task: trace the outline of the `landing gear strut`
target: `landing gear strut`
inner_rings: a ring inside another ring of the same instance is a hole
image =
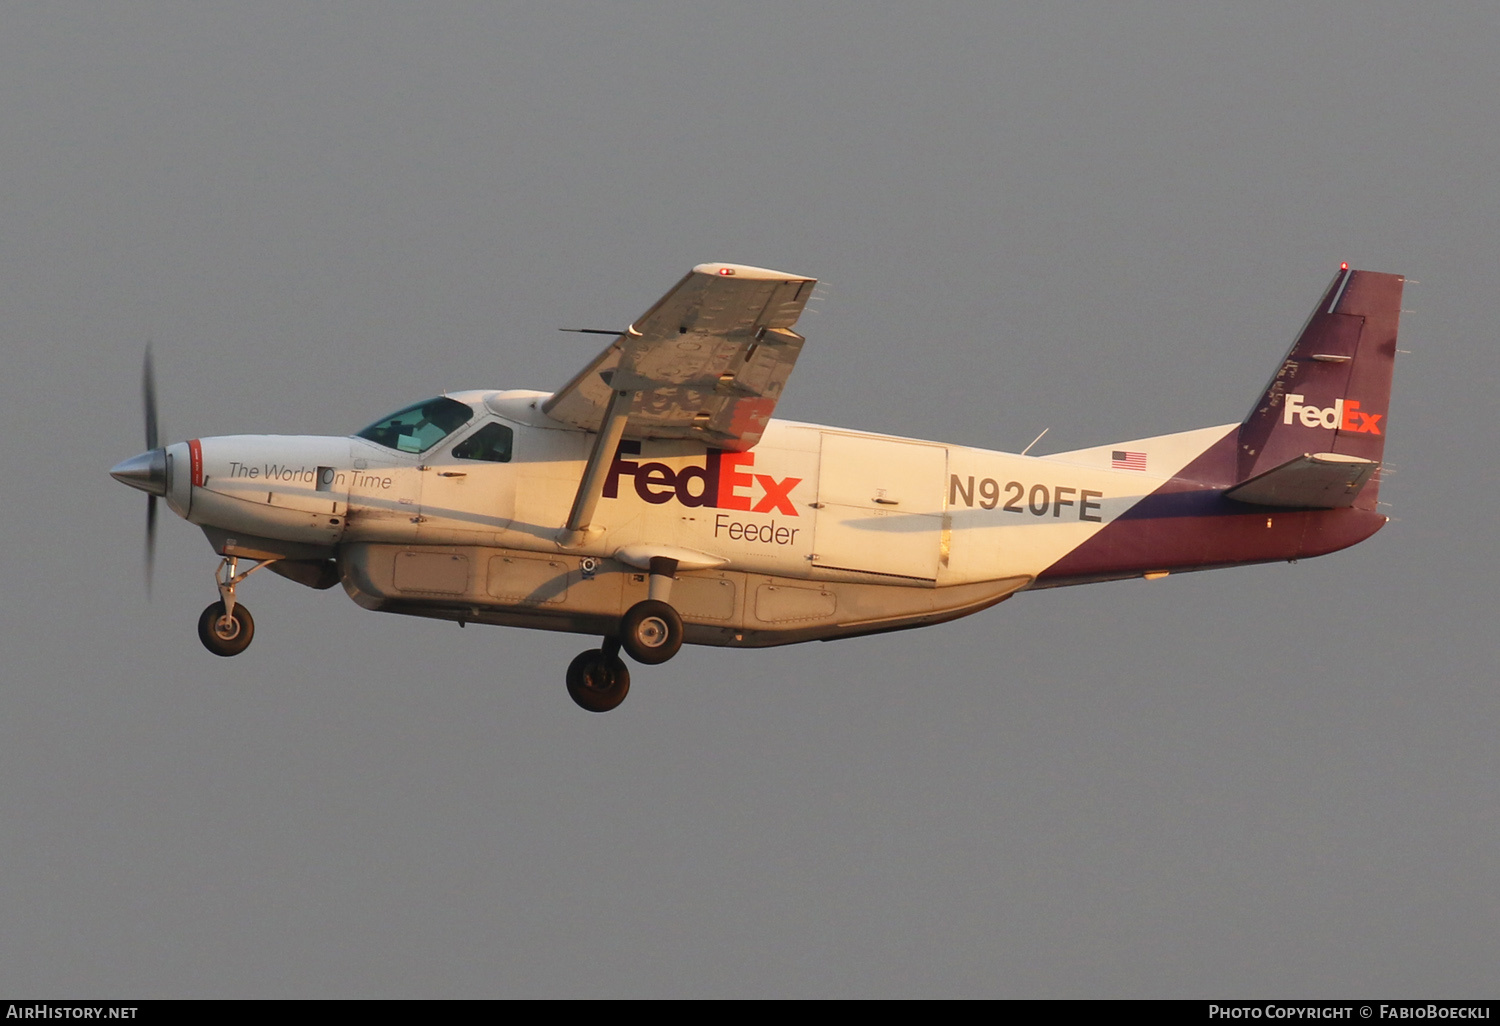
[[[274,561],[268,560],[259,563],[242,573],[238,573],[238,557],[231,556],[223,558],[215,572],[215,581],[221,598],[207,607],[200,616],[198,626],[199,637],[207,650],[222,657],[238,655],[248,647],[254,636],[255,625],[248,609],[236,601],[236,588],[248,575]]]

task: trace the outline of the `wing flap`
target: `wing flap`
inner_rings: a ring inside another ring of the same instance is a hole
[[[730,264],[703,264],[694,269],[561,390],[543,404],[543,411],[558,422],[591,431],[599,431],[613,391],[634,393],[623,434],[627,438],[697,440],[729,450],[746,450],[758,442],[799,355],[804,338],[791,330],[803,310],[817,280],[764,269]]]
[[[1304,454],[1224,492],[1227,498],[1255,505],[1280,508],[1331,509],[1349,507],[1380,465],[1378,461],[1337,453]]]

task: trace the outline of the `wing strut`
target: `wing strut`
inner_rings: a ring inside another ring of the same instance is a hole
[[[585,540],[601,495],[606,472],[614,458],[624,433],[635,395],[632,391],[613,390],[597,434],[566,524],[557,537],[558,543],[565,548],[580,546]]]

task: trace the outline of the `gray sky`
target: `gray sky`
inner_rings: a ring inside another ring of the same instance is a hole
[[[0,566],[0,992],[29,996],[1494,996],[1500,933],[1500,659],[1491,455],[1496,449],[1500,12],[1492,3],[1091,3],[1010,12],[993,3],[106,4],[49,1],[0,9],[0,338],[4,546]],[[698,261],[761,264],[825,280],[782,416],[1017,451],[1047,426],[1046,452],[1240,419],[1339,263],[1409,275],[1387,455],[1390,526],[1363,546],[1314,561],[1028,594],[965,621],[923,631],[751,653],[691,648],[666,666],[638,671],[629,701],[605,717],[574,708],[561,678],[586,638],[394,618],[265,574],[243,587],[259,636],[242,658],[211,657],[194,636],[216,558],[197,529],[166,515],[151,603],[141,587],[142,497],[109,480],[107,467],[141,449],[138,364],[155,340],[165,436],[349,432],[406,402],[460,387],[559,387],[600,345],[555,328],[623,326]]]

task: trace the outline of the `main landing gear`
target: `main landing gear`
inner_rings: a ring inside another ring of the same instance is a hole
[[[601,649],[582,652],[569,664],[566,679],[569,696],[581,707],[592,712],[605,712],[616,708],[628,694],[630,685],[630,672],[619,656],[620,643],[618,639],[606,638]]]
[[[632,605],[622,617],[617,635],[605,638],[601,649],[583,652],[573,660],[567,671],[567,687],[570,695],[579,706],[593,712],[606,712],[619,706],[629,692],[630,673],[618,654],[622,648],[637,662],[647,665],[660,665],[675,656],[683,644],[684,627],[680,615],[667,601],[676,569],[676,561],[652,559],[649,598]]]
[[[663,600],[647,599],[632,606],[622,618],[619,636],[620,644],[635,661],[648,665],[663,664],[677,654],[683,644],[683,624],[680,616],[674,608]]]
[[[231,556],[222,559],[215,573],[215,581],[221,598],[204,609],[198,621],[198,634],[205,647],[214,654],[225,657],[237,655],[244,651],[253,640],[255,628],[254,621],[247,608],[236,601],[236,587],[250,574],[269,564],[270,560],[258,563],[242,573],[238,572],[238,558]]]

